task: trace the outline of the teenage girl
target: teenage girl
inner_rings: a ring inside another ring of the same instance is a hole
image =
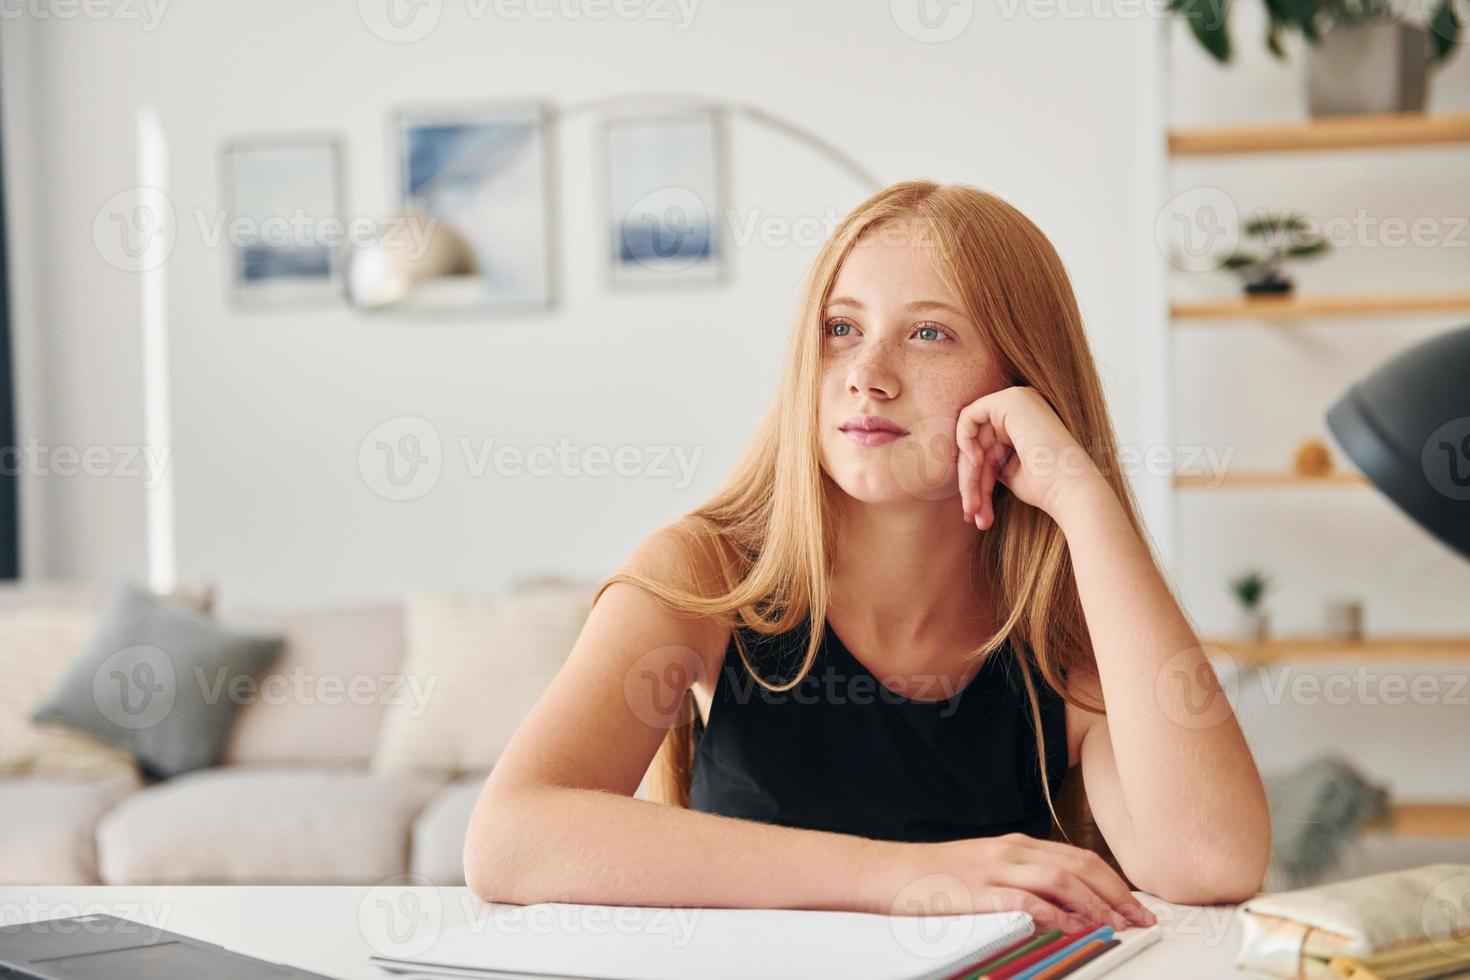
[[[1263,785],[1230,706],[1144,539],[1070,281],[1054,248],[1033,222],[1000,198],[971,187],[908,181],[882,190],[848,215],[819,252],[794,321],[779,391],[726,484],[706,504],[648,536],[600,589],[575,647],[490,774],[472,818],[463,854],[468,885],[489,901],[842,909],[915,914],[1023,908],[1042,926],[1103,922],[1123,927],[1153,922],[1129,886],[1180,903],[1238,902],[1260,889],[1271,839]],[[1063,782],[1078,779],[1111,861],[1066,840],[1054,804]]]

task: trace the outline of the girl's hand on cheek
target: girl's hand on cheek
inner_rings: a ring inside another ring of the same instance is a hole
[[[956,440],[959,451],[958,478],[964,519],[987,531],[994,523],[993,492],[998,481],[1024,502],[1040,508],[1059,521],[1059,505],[1080,487],[1107,485],[1089,455],[1065,427],[1047,401],[1031,387],[1013,386],[983,396],[962,409],[957,419]]]

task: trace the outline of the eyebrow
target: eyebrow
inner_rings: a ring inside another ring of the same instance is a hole
[[[935,300],[912,300],[905,304],[905,309],[911,312],[921,312],[927,310],[940,310],[948,312],[960,317],[967,316],[963,311],[949,304]],[[866,308],[865,304],[853,297],[834,297],[828,301],[828,306],[848,306],[861,310]]]

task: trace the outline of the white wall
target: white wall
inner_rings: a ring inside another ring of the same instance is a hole
[[[350,150],[350,209],[372,215],[393,209],[387,113],[402,104],[543,97],[562,104],[624,92],[670,90],[755,104],[815,129],[887,180],[916,176],[972,182],[1008,197],[1050,234],[1070,267],[1126,440],[1147,439],[1157,415],[1144,409],[1151,382],[1137,353],[1159,297],[1140,294],[1137,269],[1158,259],[1140,215],[1139,178],[1156,152],[1160,120],[1141,83],[1157,63],[1158,24],[1136,20],[1057,21],[980,8],[957,39],[926,44],[899,30],[887,4],[704,1],[682,33],[671,22],[474,17],[466,0],[445,0],[438,28],[417,43],[389,44],[367,29],[354,4],[192,2],[169,5],[155,31],[132,23],[32,18],[5,39],[34,53],[29,65],[6,59],[9,110],[36,114],[36,136],[11,150],[38,163],[12,169],[12,199],[34,199],[37,217],[20,247],[37,251],[39,269],[19,325],[44,365],[20,380],[28,388],[21,428],[48,443],[133,444],[141,439],[138,279],[105,263],[89,240],[95,212],[114,194],[136,184],[132,119],[138,104],[155,104],[169,140],[172,201],[180,217],[179,241],[167,265],[180,575],[215,580],[225,601],[302,603],[396,594],[413,587],[494,587],[519,574],[547,569],[603,575],[651,528],[696,504],[717,486],[768,399],[797,288],[814,248],[752,246],[737,250],[733,282],[720,288],[628,295],[605,290],[589,119],[568,120],[560,130],[563,299],[555,314],[504,319],[369,319],[341,310],[264,315],[231,313],[224,304],[226,256],[202,243],[191,215],[220,206],[216,150],[230,136],[284,130],[340,129]],[[29,572],[98,578],[144,573],[143,505],[137,480],[48,475],[25,485],[47,505],[26,523]],[[734,124],[733,206],[740,220],[796,221],[843,213],[865,190],[808,149],[744,121]],[[676,489],[667,478],[470,477],[457,444],[462,437],[516,444],[674,445],[701,454],[692,484]],[[403,414],[429,418],[445,443],[442,479],[422,500],[391,503],[366,487],[357,466],[359,444],[380,421]]]

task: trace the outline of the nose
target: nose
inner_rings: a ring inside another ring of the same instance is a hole
[[[847,387],[851,394],[885,400],[890,400],[899,394],[899,385],[886,344],[882,342],[874,342],[865,345],[853,361],[847,377]]]

